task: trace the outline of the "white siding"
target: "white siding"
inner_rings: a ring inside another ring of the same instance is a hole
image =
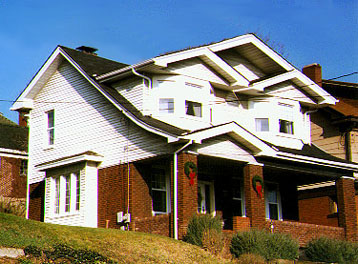
[[[29,184],[43,180],[44,173],[37,171],[33,166],[60,158],[91,150],[105,157],[100,167],[112,166],[124,161],[132,161],[157,155],[167,151],[167,144],[165,139],[145,131],[129,121],[73,68],[70,64],[66,63],[59,68],[36,97],[34,101],[34,108],[31,112],[30,137],[30,171]],[[45,148],[46,127],[45,112],[53,108],[55,112],[55,145],[51,148]]]
[[[143,79],[137,78],[129,78],[131,79],[121,81],[114,84],[113,87],[114,88],[133,105],[140,111],[144,112],[143,105],[143,97],[144,89],[145,87],[143,83]]]
[[[275,87],[270,87],[266,89],[265,88],[265,93],[269,95],[274,96],[280,98],[289,98],[293,100],[311,104],[315,104],[315,102],[302,92],[294,86],[292,84],[286,83],[282,83],[280,84],[273,86]]]

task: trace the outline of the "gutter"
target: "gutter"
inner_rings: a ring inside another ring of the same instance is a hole
[[[174,197],[173,196],[174,202],[173,200],[174,208],[174,213],[173,211],[174,217],[174,239],[178,240],[178,153],[180,152],[193,143],[193,140],[191,140],[188,142],[183,146],[179,149],[174,152],[174,177],[173,181]]]

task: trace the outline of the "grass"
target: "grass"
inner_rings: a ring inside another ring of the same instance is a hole
[[[184,263],[192,264],[197,263],[231,263],[230,260],[221,259],[214,256],[200,248],[181,241],[177,241],[166,237],[138,232],[131,232],[109,229],[73,227],[48,224],[30,220],[8,214],[0,213],[0,247],[5,247],[24,248],[27,246],[36,246],[42,249],[49,249],[54,245],[60,243],[65,243],[76,249],[89,249],[94,251],[120,263]]]

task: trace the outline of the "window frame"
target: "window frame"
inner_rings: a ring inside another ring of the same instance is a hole
[[[241,205],[241,217],[245,217],[246,215],[245,198],[245,196],[243,184],[243,180],[242,178],[234,177],[232,179],[232,200],[235,201],[239,201]],[[238,189],[234,187],[237,187],[237,184],[235,184],[235,181],[239,183],[239,188],[241,197],[235,197],[235,190]]]
[[[210,203],[209,207],[209,213],[205,205],[205,211],[202,210],[202,206],[201,204],[199,209],[199,198],[198,201],[197,212],[201,214],[209,214],[215,216],[216,214],[215,192],[214,186],[214,182],[210,181],[201,181],[199,180],[197,186],[198,184],[198,189],[197,191],[199,196],[199,193],[200,187],[204,186],[205,188],[204,193],[205,191],[205,196],[203,200],[202,201],[206,202],[208,199]],[[209,196],[207,200],[206,193],[207,187],[209,190]]]
[[[203,114],[202,103],[188,100],[185,100],[185,112],[186,116],[190,116],[200,118],[202,118]],[[200,107],[199,109],[199,113],[196,113],[195,107]]]
[[[287,120],[283,119],[279,119],[279,132],[285,134],[290,135],[294,135],[294,122],[292,121]]]
[[[174,114],[175,110],[175,105],[174,98],[159,98],[159,105],[158,109],[160,114]],[[166,108],[164,108],[160,107],[164,104],[166,105]],[[172,105],[172,109],[171,107]]]
[[[20,176],[22,176],[27,177],[28,173],[28,160],[26,159],[21,159],[20,164]]]
[[[270,182],[265,182],[265,187],[264,191],[265,195],[265,201],[266,215],[266,219],[271,220],[278,220],[282,221],[282,208],[281,197],[278,183]],[[274,190],[275,188],[277,202],[270,202],[268,197],[269,193],[268,194],[269,185],[274,186]],[[275,219],[271,218],[270,209],[270,205],[272,204],[277,205],[277,219]]]
[[[255,131],[258,132],[269,132],[270,130],[270,123],[269,118],[255,118]],[[264,124],[264,127],[261,122],[258,121],[264,121],[262,120],[267,120],[267,130],[264,130],[261,128],[265,127],[266,124]]]
[[[48,147],[53,147],[55,144],[55,111],[53,108],[45,113],[46,117],[46,129],[45,146]],[[51,117],[52,114],[52,119]]]
[[[152,214],[155,215],[159,215],[166,214],[170,213],[170,188],[169,177],[168,173],[166,169],[160,166],[154,166],[151,168],[150,177],[150,191],[152,199]],[[154,197],[155,197],[153,193],[159,193],[163,194],[164,192],[165,206],[165,211],[155,210],[154,205],[155,204]],[[164,174],[160,175],[164,177],[164,182],[163,180],[164,185],[160,187],[153,187],[153,177],[157,176],[158,174],[159,173],[154,173],[155,171],[159,171]]]

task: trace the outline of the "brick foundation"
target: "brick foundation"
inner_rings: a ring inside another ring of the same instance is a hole
[[[140,219],[133,220],[130,225],[130,229],[134,231],[144,232],[148,233],[161,235],[169,237],[170,235],[170,215],[168,214],[164,214],[166,215],[162,215],[147,217]]]
[[[250,228],[250,222],[251,222],[249,218],[247,217],[233,216],[233,230],[234,232],[241,231],[248,231]]]

